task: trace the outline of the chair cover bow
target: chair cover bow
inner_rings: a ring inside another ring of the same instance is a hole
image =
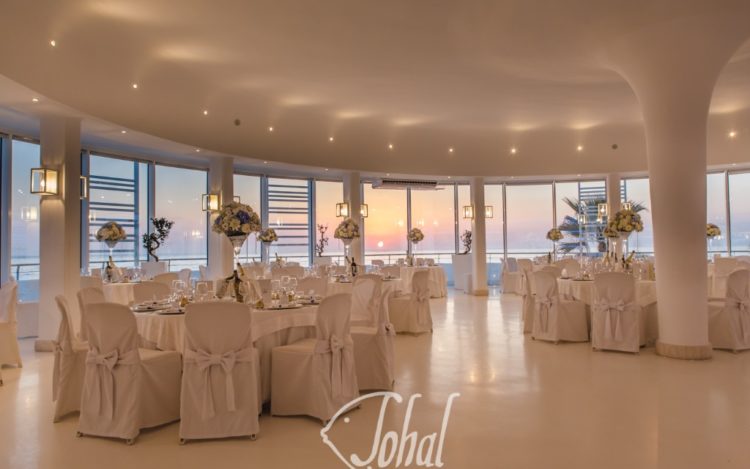
[[[395,336],[396,334],[395,328],[393,324],[389,322],[387,322],[386,324],[385,322],[383,329],[384,335],[386,335]]]
[[[106,410],[106,416],[111,420],[114,415],[114,376],[113,371],[116,366],[121,365],[137,365],[139,362],[138,349],[132,349],[120,355],[117,349],[105,354],[101,353],[95,348],[91,348],[87,354],[86,363],[95,367],[96,372],[98,375],[98,385],[92,396],[94,402],[98,409],[101,415]]]
[[[612,302],[605,300],[601,300],[597,305],[599,310],[605,314],[605,336],[607,339],[622,340],[622,333],[620,325],[622,318],[621,314],[631,305],[626,303],[621,299]]]
[[[186,349],[184,359],[186,363],[195,363],[202,375],[204,380],[204,389],[201,410],[201,416],[204,421],[216,415],[215,406],[215,399],[213,393],[211,382],[211,377],[212,369],[219,367],[223,370],[225,377],[225,391],[226,407],[229,412],[236,411],[235,392],[233,377],[233,370],[236,364],[240,362],[251,362],[253,358],[253,348],[249,347],[241,350],[227,352],[223,354],[212,354],[202,350],[194,350]]]
[[[750,298],[727,297],[726,301],[728,306],[739,311],[739,325],[741,337],[745,340],[750,340]]]
[[[350,358],[350,354],[343,353],[345,349],[350,350],[354,347],[351,338],[341,339],[333,333],[329,340],[318,340],[316,346],[315,353],[320,354],[331,354],[331,369],[330,378],[332,394],[334,398],[342,397],[344,385],[344,371],[345,361]]]
[[[546,297],[538,296],[537,295],[536,300],[537,307],[539,310],[540,330],[545,333],[548,331],[548,325],[550,312],[553,305],[557,302],[557,298],[553,296]]]
[[[422,302],[429,301],[430,297],[430,292],[428,288],[424,288],[426,289],[421,289],[416,292],[416,300],[421,303]]]

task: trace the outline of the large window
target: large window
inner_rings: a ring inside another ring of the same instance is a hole
[[[309,264],[310,246],[310,181],[305,179],[268,178],[268,226],[274,228],[279,238],[278,242],[271,244],[270,255],[273,257],[277,255],[306,266]]]
[[[503,258],[504,247],[503,218],[503,185],[499,184],[491,184],[484,187],[485,205],[492,206],[493,216],[491,219],[486,219],[485,223],[487,259],[487,276],[489,285],[500,285],[501,265]],[[469,186],[465,186],[465,195],[462,199],[459,192],[459,211],[463,206],[470,205]],[[471,220],[464,220],[470,223]],[[467,229],[471,229],[470,225]]]
[[[23,301],[36,301],[39,297],[39,236],[40,196],[29,194],[31,169],[40,166],[40,148],[38,144],[19,140],[13,140],[11,145],[12,165],[12,177],[11,206],[12,210],[11,257],[11,274],[19,282],[18,298]]]
[[[729,195],[731,230],[731,239],[732,253],[741,255],[750,253],[750,202],[750,173],[734,173],[729,175]]]
[[[344,244],[339,240],[334,238],[333,234],[341,219],[336,217],[335,210],[336,204],[343,200],[343,183],[334,181],[314,181],[315,187],[315,226],[314,241],[316,245],[319,243],[321,236],[318,226],[323,226],[326,230],[324,236],[328,239],[328,243],[324,250],[323,256],[332,256],[335,260],[342,261],[344,253]]]
[[[368,204],[369,215],[365,222],[365,253],[367,260],[378,259],[393,263],[399,258],[405,257],[407,250],[407,209],[406,190],[400,189],[373,189],[371,184],[364,184],[364,203]]]
[[[506,185],[507,234],[507,255],[511,257],[524,257],[529,258],[546,254],[552,250],[552,243],[546,239],[546,234],[553,224],[552,197],[552,184],[531,184],[529,185]]]
[[[128,238],[118,244],[113,251],[113,258],[120,266],[134,266],[138,260],[145,260],[146,254],[141,244],[141,235],[148,231],[148,199],[147,192],[148,164],[92,154],[88,156],[90,190],[88,205],[88,247],[90,268],[101,268],[108,257],[110,251],[104,243],[96,241],[95,236],[101,226],[110,221],[118,222],[126,231]]]
[[[727,249],[727,238],[728,232],[727,228],[726,195],[726,177],[725,173],[711,173],[707,175],[707,222],[715,224],[720,228],[722,235],[708,241],[709,256],[715,253],[726,253]]]
[[[415,246],[414,256],[435,258],[436,262],[443,264],[451,264],[451,255],[456,252],[455,200],[454,185],[438,186],[441,190],[411,190],[411,227],[420,229],[424,234],[424,240]]]
[[[155,168],[155,217],[164,217],[175,222],[168,239],[158,252],[161,260],[169,261],[170,270],[175,271],[184,268],[189,268],[196,271],[199,265],[207,263],[207,215],[202,210],[202,194],[207,193],[207,171],[158,165]]]
[[[652,220],[649,181],[646,177],[638,179],[629,179],[623,180],[624,187],[623,196],[623,201],[627,201],[636,204],[641,204],[645,206],[645,209],[639,212],[643,222],[644,228],[642,232],[631,235],[627,242],[627,250],[630,251],[634,250],[640,253],[653,253],[654,249],[653,238],[653,224]]]
[[[261,176],[235,174],[233,179],[234,191],[234,195],[240,198],[240,202],[248,205],[254,209],[262,219],[261,186]],[[257,240],[255,235],[251,235],[244,244],[241,257],[245,262],[252,260],[260,261],[261,251],[260,244]]]

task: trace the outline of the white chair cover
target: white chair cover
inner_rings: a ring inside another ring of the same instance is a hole
[[[636,301],[636,287],[634,277],[625,273],[601,273],[595,277],[596,300],[592,308],[592,348],[600,350],[612,350],[638,353],[641,345],[646,345],[646,321],[641,308]]]
[[[297,290],[302,292],[306,294],[311,290],[317,295],[326,296],[328,280],[326,277],[306,277],[298,280]]]
[[[535,302],[532,335],[533,339],[557,342],[563,341],[578,342],[585,342],[589,340],[588,327],[588,322],[585,303],[579,301],[563,300],[559,297],[556,277],[552,273],[545,271],[539,271],[529,275],[533,276],[533,280],[535,295]]]
[[[276,347],[272,350],[272,396],[271,403],[273,415],[308,415],[326,422],[344,405],[359,396],[349,318],[351,306],[351,294],[339,294],[324,298],[318,309],[316,328],[316,339],[305,339],[286,346]]]
[[[178,279],[182,281],[187,285],[191,285],[191,282],[192,270],[188,268],[184,268],[186,269],[181,269],[178,274]]]
[[[181,355],[177,352],[164,352],[152,350],[138,349],[138,335],[134,316],[127,306],[113,303],[91,304],[87,313],[87,323],[89,342],[78,430],[80,434],[133,440],[138,434],[140,429],[162,425],[179,419],[181,367]]]
[[[84,288],[95,287],[102,288],[103,282],[101,276],[80,276],[80,288]]]
[[[371,265],[374,267],[376,266],[381,268],[385,266],[385,261],[376,259],[371,261]]]
[[[535,305],[535,299],[533,291],[533,279],[529,273],[523,272],[522,274],[525,278],[523,282],[524,288],[522,310],[522,327],[523,333],[531,333],[533,330],[533,325]]]
[[[735,352],[742,350],[750,349],[750,270],[737,270],[729,275],[727,282],[727,289],[726,298],[723,303],[709,303],[709,338],[713,348],[731,350]]]
[[[321,265],[325,266],[333,264],[332,263],[332,258],[327,256],[315,256],[313,260],[313,265],[316,266]]]
[[[364,274],[355,277],[352,287],[351,312],[350,320],[352,325],[365,326],[369,326],[373,327],[377,325],[381,303],[382,279],[380,276],[372,274]]]
[[[381,271],[383,274],[392,278],[399,278],[400,276],[400,267],[397,265],[389,265],[391,266],[386,266],[381,269]]]
[[[179,279],[179,274],[175,272],[168,272],[160,274],[154,276],[152,280],[153,282],[160,283],[165,285],[171,289],[172,282]]]
[[[163,261],[155,262],[157,261],[150,261],[146,262],[141,262],[140,266],[143,272],[145,278],[152,279],[156,276],[167,272],[167,262]]]
[[[213,301],[187,305],[185,317],[185,343],[180,412],[180,438],[185,440],[257,435],[259,431],[258,416],[260,412],[260,366],[258,352],[253,346],[251,337],[251,317],[249,309],[244,304]]]
[[[55,406],[53,421],[58,422],[61,418],[70,413],[80,411],[81,397],[84,378],[88,345],[77,341],[74,336],[72,320],[70,315],[67,300],[59,294],[55,299],[58,309],[61,315],[57,339],[54,343],[53,388],[53,399]]]
[[[199,278],[201,281],[205,281],[209,280],[208,268],[204,265],[199,265]]]
[[[168,298],[171,294],[171,288],[167,284],[154,281],[135,283],[133,286],[133,293],[134,301],[136,304],[145,302],[162,300]]]
[[[18,285],[13,279],[0,288],[0,367],[3,365],[15,365],[21,368],[22,362],[17,337],[17,319],[16,314],[17,302],[17,293]]]
[[[88,288],[83,288],[77,293],[77,297],[80,314],[80,321],[78,335],[81,341],[86,341],[87,339],[86,317],[88,305],[96,303],[104,303],[106,300],[102,288],[98,287],[86,287]]]
[[[517,259],[508,257],[502,266],[502,273],[501,277],[502,281],[502,293],[513,293],[515,294],[523,292],[523,284],[522,273],[518,271]]]
[[[543,267],[542,267],[541,271],[549,273],[554,276],[555,279],[560,278],[562,275],[562,267],[554,265],[547,265]]]
[[[742,267],[736,258],[717,258],[714,262],[714,267],[711,286],[711,290],[708,296],[715,298],[726,298],[727,282],[728,278],[731,273],[738,268]]]
[[[436,265],[436,263],[434,259],[432,258],[427,258],[425,259],[426,265],[431,267]]]
[[[360,390],[392,390],[395,378],[394,339],[396,332],[394,326],[390,323],[388,304],[394,292],[390,292],[383,296],[379,309],[377,327],[352,326],[351,333],[354,344],[354,355],[356,367],[357,380]]]
[[[415,334],[426,332],[432,332],[432,320],[429,301],[430,297],[429,286],[429,272],[425,271],[418,271],[414,273],[412,280],[412,291],[410,295],[402,297],[391,298],[389,302],[389,308],[390,318],[395,328],[396,332],[406,332]]]

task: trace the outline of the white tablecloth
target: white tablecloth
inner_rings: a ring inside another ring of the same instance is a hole
[[[431,267],[400,267],[400,277],[402,280],[402,288],[404,292],[409,293],[411,292],[411,288],[412,278],[415,272],[426,269],[429,273],[429,280],[430,298],[441,298],[447,296],[447,282],[445,272],[443,268],[439,266],[433,266]]]
[[[105,299],[108,302],[117,303],[125,305],[130,305],[134,300],[134,296],[133,292],[134,288],[134,283],[109,283],[102,286]]]
[[[594,281],[580,281],[569,279],[558,279],[558,287],[561,297],[568,299],[574,299],[582,302],[589,306],[593,305],[595,301],[595,292]],[[639,304],[644,305],[656,301],[656,281],[641,280],[636,282],[636,298]]]
[[[254,344],[260,355],[262,396],[265,402],[270,399],[271,366],[271,350],[275,347],[288,344],[306,338],[315,337],[315,326],[317,314],[317,306],[307,306],[298,309],[288,310],[249,310],[252,317],[252,336]],[[173,315],[167,314],[141,313],[135,313],[137,328],[146,346],[162,350],[183,351],[185,331],[184,314]]]
[[[352,293],[352,282],[347,283],[343,282],[332,281],[328,283],[326,290],[327,296],[342,293]],[[403,281],[400,279],[394,279],[392,280],[383,280],[381,289],[383,295],[384,295],[390,292],[409,292],[403,288]]]

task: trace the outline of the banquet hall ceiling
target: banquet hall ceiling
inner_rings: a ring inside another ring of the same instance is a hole
[[[137,135],[153,136],[208,151],[267,161],[366,171],[440,175],[528,175],[636,171],[646,169],[644,132],[637,100],[627,83],[599,60],[604,45],[634,31],[684,16],[747,11],[747,1],[672,0],[460,1],[412,0],[350,1],[142,0],[14,0],[5,2],[0,21],[0,73],[41,97],[81,113],[86,118],[103,121],[133,132],[111,136],[112,142],[132,146]],[[709,127],[709,164],[750,161],[750,45],[744,45],[725,69],[714,92]],[[0,104],[23,112],[40,112],[29,96],[21,96],[22,105]]]

